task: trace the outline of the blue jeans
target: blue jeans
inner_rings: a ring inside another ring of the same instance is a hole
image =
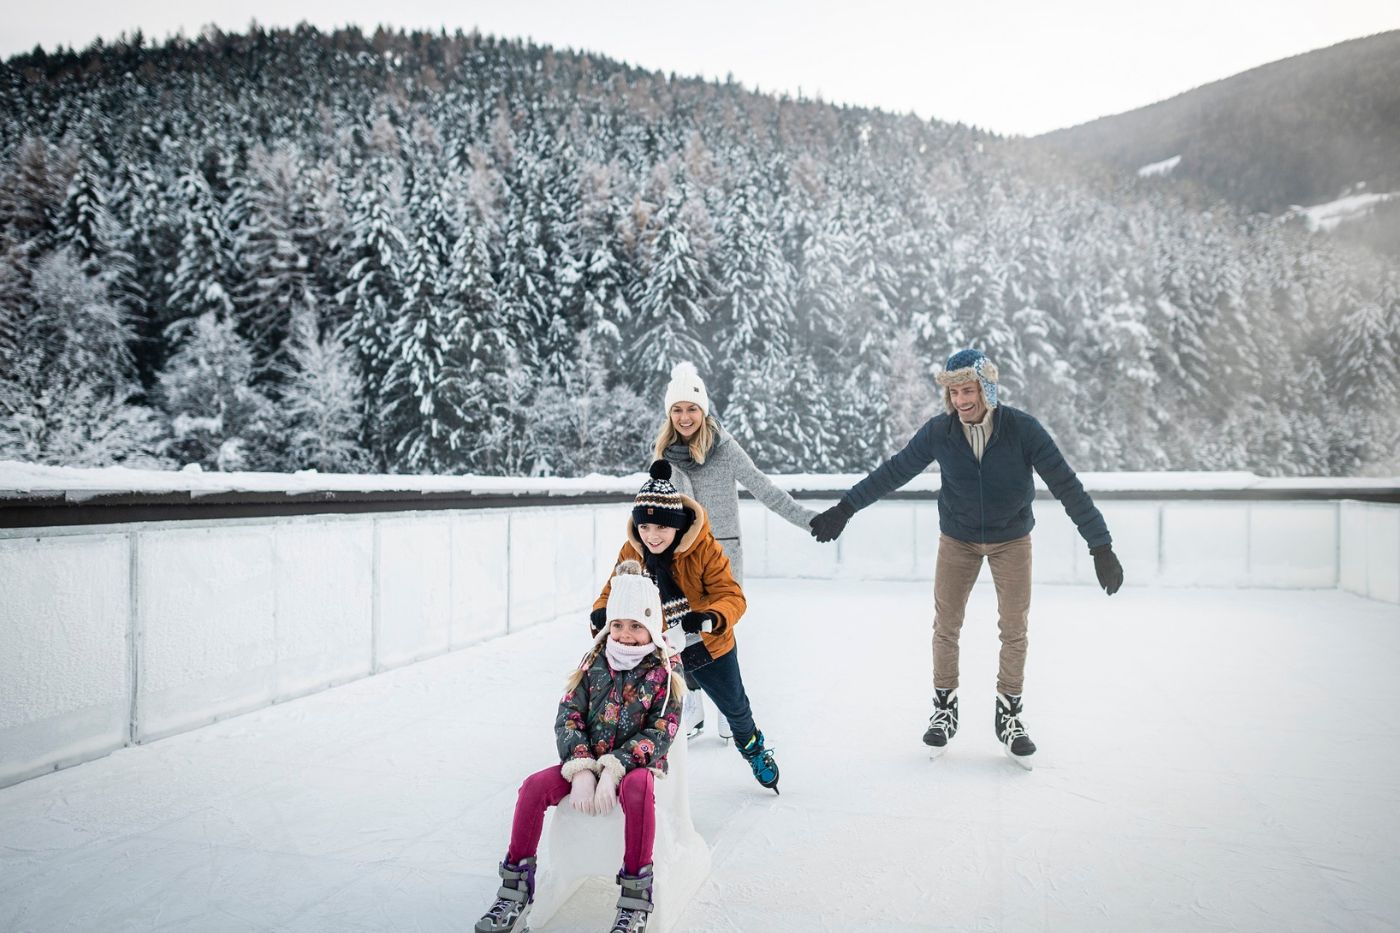
[[[723,716],[728,720],[736,746],[742,749],[756,731],[748,697],[743,686],[736,645],[734,649],[712,662],[690,672]]]

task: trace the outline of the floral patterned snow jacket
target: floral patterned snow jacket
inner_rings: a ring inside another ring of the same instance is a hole
[[[618,780],[637,767],[650,767],[660,775],[667,771],[666,755],[679,727],[682,697],[671,692],[668,664],[655,654],[646,657],[631,670],[613,671],[604,652],[599,650],[577,686],[562,696],[555,724],[556,741],[566,781],[582,770],[610,771]]]

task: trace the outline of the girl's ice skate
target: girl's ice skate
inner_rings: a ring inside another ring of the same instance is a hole
[[[622,892],[617,903],[618,913],[609,933],[643,933],[646,929],[653,908],[652,891],[652,865],[646,865],[634,876],[621,872],[616,876]]]
[[[528,933],[528,915],[534,899],[536,858],[527,856],[515,864],[503,861],[499,868],[502,885],[498,890],[495,902],[475,925],[475,933]]]

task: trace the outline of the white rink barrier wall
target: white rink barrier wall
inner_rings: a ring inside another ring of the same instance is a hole
[[[585,615],[622,543],[628,505],[561,505],[0,530],[0,786],[445,652],[569,614]],[[1349,501],[1100,500],[1130,585],[1333,588],[1400,605],[1400,505]],[[741,504],[748,576],[931,580],[938,539],[936,503],[928,500],[886,500],[857,514],[835,546],[821,544],[748,499]],[[1034,537],[1034,578],[1042,583],[1094,583],[1092,558],[1057,502],[1039,499]]]

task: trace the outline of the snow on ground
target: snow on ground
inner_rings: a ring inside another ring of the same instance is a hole
[[[738,633],[750,697],[783,769],[781,797],[760,789],[737,754],[710,735],[692,744],[690,782],[696,827],[713,848],[713,872],[675,929],[683,931],[1341,931],[1400,929],[1400,728],[1397,723],[1400,610],[1332,591],[1126,589],[1111,599],[1092,587],[1039,586],[1033,610],[1026,722],[1042,750],[1029,774],[1004,758],[991,733],[996,645],[992,587],[976,587],[963,637],[962,731],[943,760],[931,763],[919,741],[928,709],[930,584],[757,579]],[[455,931],[468,930],[492,897],[518,781],[554,758],[551,729],[560,680],[583,650],[581,614],[0,790],[0,928],[9,931]],[[612,917],[607,887],[576,899],[547,930],[600,931]]]
[[[1164,177],[1170,175],[1182,160],[1182,155],[1176,155],[1167,159],[1142,166],[1137,171],[1137,175],[1144,178],[1158,176]]]

